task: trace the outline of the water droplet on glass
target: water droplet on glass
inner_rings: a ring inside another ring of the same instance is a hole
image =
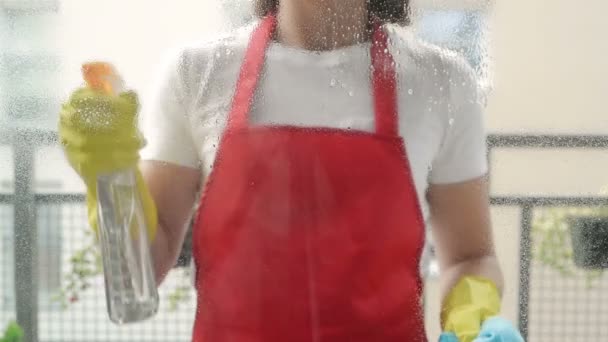
[[[337,83],[337,80],[333,78],[330,80],[330,85],[331,87],[335,87]]]
[[[227,48],[225,52],[227,56],[231,55],[232,54],[232,50]]]
[[[351,97],[355,96],[354,95],[354,93],[352,90],[348,92],[348,95]]]
[[[451,127],[454,123],[454,118],[450,118],[448,121],[448,123]]]
[[[408,89],[408,93],[409,95],[413,95],[413,89],[409,88],[411,89]]]

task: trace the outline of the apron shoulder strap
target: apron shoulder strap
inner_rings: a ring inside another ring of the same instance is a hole
[[[237,129],[245,127],[248,121],[248,114],[251,108],[257,86],[258,81],[263,69],[266,51],[269,45],[276,26],[276,18],[272,15],[264,18],[253,32],[242,63],[233,98],[228,120],[228,129]]]
[[[374,105],[376,129],[376,133],[380,135],[395,136],[399,136],[398,121],[397,84],[396,75],[395,62],[389,48],[389,41],[387,32],[382,27],[381,23],[376,20],[374,26],[371,49],[372,71],[371,75],[374,99]]]

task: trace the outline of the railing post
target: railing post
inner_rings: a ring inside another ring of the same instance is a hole
[[[31,143],[37,138],[29,135],[30,132],[24,131],[16,133],[12,142],[13,151],[15,180],[14,227],[15,242],[14,246],[16,315],[18,324],[23,328],[25,335],[25,342],[38,342],[38,249],[36,215],[36,206],[33,186],[34,148]]]
[[[531,237],[531,227],[533,210],[533,206],[529,204],[525,204],[522,208],[521,217],[520,257],[520,275],[519,279],[520,283],[519,288],[519,309],[518,322],[519,328],[524,340],[528,341],[529,311],[529,295],[530,291],[529,287],[530,283],[532,242]]]

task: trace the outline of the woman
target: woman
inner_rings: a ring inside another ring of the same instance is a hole
[[[426,341],[420,304],[421,286],[419,263],[424,240],[424,222],[432,220],[433,233],[442,270],[444,340],[470,341],[477,337],[498,341],[519,341],[518,333],[506,322],[498,317],[502,278],[492,244],[487,191],[484,134],[474,75],[462,60],[416,41],[402,26],[408,23],[407,0],[258,0],[255,5],[260,21],[253,27],[216,41],[183,49],[162,74],[157,93],[144,116],[146,123],[143,133],[149,143],[142,153],[140,190],[154,239],[152,251],[159,283],[175,263],[199,189],[204,188],[197,210],[193,239],[198,305],[193,341]],[[89,185],[89,218],[96,225],[94,176],[98,173],[136,165],[143,142],[133,121],[138,107],[133,92],[112,98],[83,88],[74,94],[61,113],[60,130],[69,160]],[[82,119],[101,112],[111,128],[104,134],[88,132]]]

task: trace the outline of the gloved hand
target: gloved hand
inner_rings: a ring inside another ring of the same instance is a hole
[[[139,159],[139,151],[145,144],[143,137],[137,128],[137,112],[139,106],[137,96],[134,92],[124,92],[117,96],[108,94],[88,88],[82,88],[75,91],[61,109],[58,128],[60,141],[64,148],[69,163],[81,177],[87,186],[87,205],[89,222],[92,228],[97,231],[98,220],[97,205],[97,191],[96,180],[98,175],[132,168],[136,169],[137,183],[149,233],[148,235],[152,240],[156,232],[157,222],[157,214],[154,202],[137,167]]]
[[[517,329],[508,321],[500,317],[493,317],[485,321],[482,326],[479,335],[472,342],[524,342],[523,338]],[[454,333],[444,333],[439,337],[439,342],[460,342]]]
[[[469,276],[461,279],[448,295],[443,305],[441,319],[444,332],[440,340],[441,342],[454,340],[460,342],[485,341],[516,342],[523,341],[516,330],[504,320],[496,317],[500,311],[500,296],[495,284],[489,279]],[[511,331],[506,327],[511,327],[514,334],[503,336],[519,336],[521,340],[501,339],[503,335]]]

